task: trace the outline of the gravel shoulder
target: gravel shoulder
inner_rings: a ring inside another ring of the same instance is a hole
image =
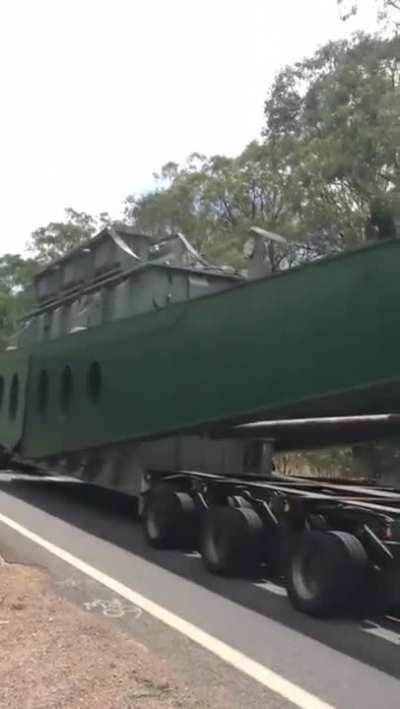
[[[173,673],[166,662],[143,645],[117,628],[107,617],[91,614],[55,592],[46,572],[38,568],[1,561],[0,572],[0,706],[10,709],[42,709],[86,707],[108,709],[121,709],[136,707],[155,709],[162,707],[193,709],[205,709],[208,705],[196,698],[190,688],[184,685]],[[111,617],[114,610],[111,603],[109,610]]]

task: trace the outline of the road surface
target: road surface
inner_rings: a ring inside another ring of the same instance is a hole
[[[301,615],[290,607],[283,588],[263,579],[227,579],[211,576],[204,568],[198,555],[154,550],[147,546],[140,527],[131,514],[130,500],[88,487],[63,481],[49,483],[1,473],[0,478],[0,553],[10,560],[36,563],[47,567],[59,592],[85,607],[102,612],[108,608],[110,618],[167,660],[178,674],[207,702],[213,699],[216,707],[255,708],[302,706],[312,709],[357,709],[398,708],[400,703],[400,620],[394,617],[345,619],[322,621]],[[119,600],[126,611],[120,616],[114,612]]]

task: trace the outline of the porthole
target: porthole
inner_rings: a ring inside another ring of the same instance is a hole
[[[46,415],[47,411],[49,395],[49,379],[48,374],[46,370],[42,370],[39,377],[38,383],[37,400],[38,404],[38,408],[40,412],[43,417]]]
[[[12,420],[16,419],[18,409],[19,401],[19,379],[17,374],[14,374],[12,378],[10,390],[9,401],[9,415]]]
[[[5,384],[3,376],[0,376],[0,411],[2,410],[4,399]]]
[[[60,387],[60,407],[62,411],[67,412],[70,407],[72,399],[73,393],[73,377],[71,367],[67,365],[64,369],[62,373]]]
[[[101,396],[102,390],[102,370],[100,364],[97,362],[93,362],[90,366],[88,370],[87,379],[87,388],[89,397],[95,402],[98,402]]]

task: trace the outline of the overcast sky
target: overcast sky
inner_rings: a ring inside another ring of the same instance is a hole
[[[369,28],[374,26],[375,9],[373,0],[364,0],[365,11],[350,25],[341,24],[335,0],[4,0],[0,1],[0,182],[1,210],[0,253],[21,251],[34,228],[63,217],[64,206],[95,213],[106,210],[118,217],[123,199],[130,193],[140,193],[151,185],[152,173],[169,160],[180,161],[193,151],[234,155],[259,134],[263,120],[263,102],[277,69],[312,52],[318,45],[341,36],[358,27]]]

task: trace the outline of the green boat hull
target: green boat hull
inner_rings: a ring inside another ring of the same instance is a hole
[[[398,324],[400,297],[400,242],[390,241],[238,286],[221,293],[171,305],[160,310],[107,324],[24,350],[5,352],[0,357],[0,373],[3,384],[0,417],[0,443],[18,447],[25,456],[40,458],[122,442],[149,439],[184,431],[215,431],[234,423],[258,418],[400,411],[400,334]]]

